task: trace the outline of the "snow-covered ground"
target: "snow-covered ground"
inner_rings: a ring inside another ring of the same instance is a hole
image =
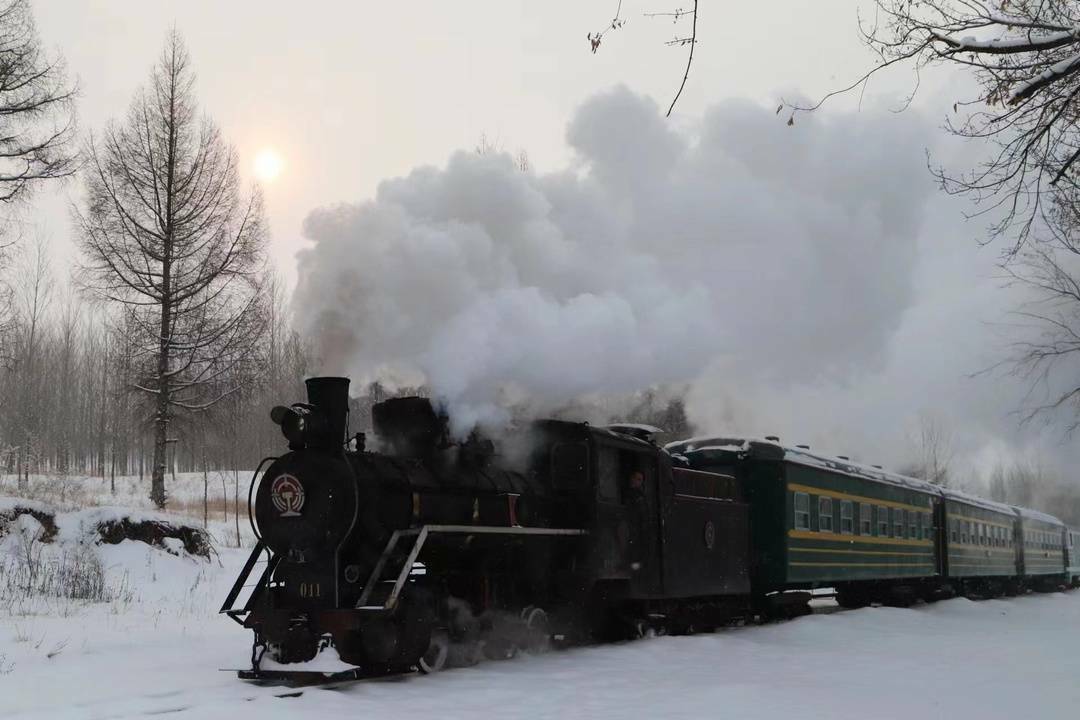
[[[360,683],[337,690],[306,689],[300,697],[279,698],[280,690],[244,684],[228,671],[248,664],[249,634],[216,612],[247,552],[224,547],[219,561],[208,562],[129,540],[116,546],[96,546],[110,584],[125,591],[109,604],[56,600],[0,610],[0,716],[36,718],[122,718],[156,716],[203,718],[277,717],[362,718],[619,718],[838,718],[879,719],[1073,717],[1080,700],[1080,592],[980,602],[957,599],[909,609],[877,608],[815,616],[762,627],[732,628],[708,635],[657,638],[619,645],[576,649],[425,676]]]

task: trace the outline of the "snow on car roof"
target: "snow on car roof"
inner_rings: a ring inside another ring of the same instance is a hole
[[[751,444],[761,443],[771,445],[783,450],[785,460],[812,467],[822,468],[860,478],[941,496],[947,499],[1014,516],[1018,511],[1022,517],[1039,520],[1056,525],[1064,525],[1062,521],[1052,515],[1031,509],[1017,507],[972,495],[958,490],[942,488],[925,481],[837,457],[832,457],[812,452],[803,448],[793,448],[781,445],[771,440],[733,435],[714,435],[696,437],[669,443],[664,447],[669,453],[678,454],[706,451],[747,452],[751,450]]]
[[[1064,523],[1059,519],[1046,513],[1028,508],[1020,507],[1015,508],[1023,518],[1037,520],[1059,526],[1064,526]]]
[[[665,447],[669,452],[680,454],[712,450],[717,451],[739,452],[750,451],[752,443],[772,445],[783,451],[785,460],[812,467],[822,468],[878,482],[934,494],[940,494],[940,488],[924,481],[889,472],[882,469],[837,457],[832,457],[812,452],[807,449],[787,447],[772,440],[732,435],[697,437],[670,443]]]
[[[928,482],[887,471],[883,469],[839,458],[815,454],[803,449],[785,448],[785,459],[807,466],[823,468],[853,476],[899,487],[937,495],[941,495],[941,488]]]
[[[1015,516],[1017,508],[1007,504],[985,499],[980,497],[968,494],[958,490],[945,488],[942,492],[947,499],[974,505],[982,508]]]
[[[706,450],[740,451],[749,449],[749,444],[753,438],[718,436],[701,436],[667,443],[664,448],[669,452],[676,454]],[[758,442],[772,442],[762,439]]]

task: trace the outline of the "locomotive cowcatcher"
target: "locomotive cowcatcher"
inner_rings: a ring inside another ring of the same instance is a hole
[[[606,428],[546,419],[505,433],[495,442],[474,432],[462,441],[453,439],[445,417],[424,397],[390,399],[374,406],[372,450],[363,434],[349,435],[348,378],[322,377],[307,380],[308,402],[273,408],[271,416],[289,443],[286,454],[262,461],[253,479],[249,508],[257,543],[221,610],[254,632],[252,669],[241,676],[256,679],[310,660],[328,646],[364,676],[417,668],[429,671],[479,656],[500,657],[554,640],[567,642],[645,632],[653,622],[670,629],[710,626],[744,611],[750,597],[748,508],[733,476],[681,467],[639,427]],[[253,586],[245,584],[262,568]]]

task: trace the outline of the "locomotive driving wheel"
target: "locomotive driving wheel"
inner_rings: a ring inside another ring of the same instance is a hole
[[[447,630],[436,630],[432,632],[428,648],[417,664],[418,669],[425,674],[435,673],[444,669],[447,665],[450,653],[450,638]]]

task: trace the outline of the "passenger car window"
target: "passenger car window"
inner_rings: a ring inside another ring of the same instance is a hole
[[[893,531],[894,537],[900,538],[904,538],[904,510],[893,508]]]
[[[859,531],[861,535],[872,535],[872,505],[865,503],[860,503],[860,529]]]
[[[841,501],[840,510],[840,529],[843,534],[853,534],[853,505],[851,501]]]
[[[878,520],[878,535],[881,537],[887,537],[889,534],[889,526],[888,509],[883,506],[878,506],[876,511]]]
[[[818,530],[821,532],[832,532],[833,528],[833,520],[832,499],[827,497],[819,497],[819,515]]]
[[[794,495],[794,527],[797,529],[803,529],[805,530],[810,528],[810,504],[808,493],[797,492]]]
[[[917,539],[919,538],[917,514],[916,511],[908,510],[904,512],[906,513],[908,524],[908,536],[913,539]]]

